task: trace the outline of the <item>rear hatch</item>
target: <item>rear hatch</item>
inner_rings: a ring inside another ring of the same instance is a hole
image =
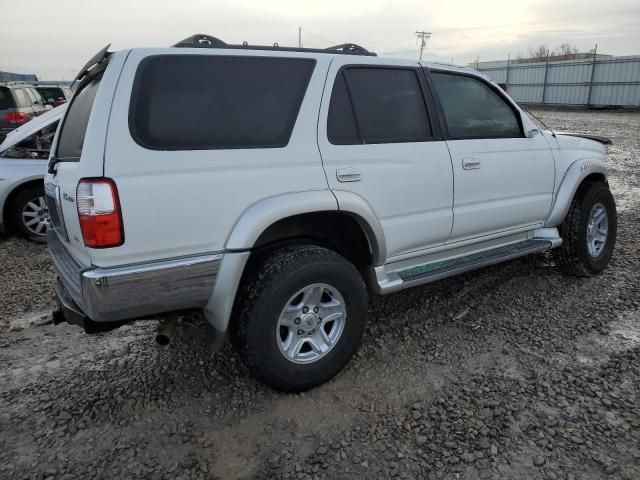
[[[80,72],[78,87],[68,106],[53,144],[47,174],[45,178],[45,193],[52,222],[53,230],[69,253],[82,265],[87,266],[91,264],[89,253],[83,242],[76,204],[76,192],[79,181],[83,178],[103,177],[104,168],[103,161],[107,127],[112,97],[118,80],[118,76],[128,52],[108,53],[105,46]]]

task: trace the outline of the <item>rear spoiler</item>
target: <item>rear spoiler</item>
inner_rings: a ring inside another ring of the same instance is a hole
[[[555,131],[556,135],[570,136],[589,139],[601,143],[605,145],[609,145],[613,144],[612,140],[606,137],[588,134],[572,133],[566,133],[556,132]]]
[[[108,48],[109,48],[111,44],[107,44],[107,45],[93,56],[80,70],[72,83],[72,88],[76,81],[80,81],[89,74],[90,71],[97,65],[101,63],[111,55],[111,52],[108,52]]]

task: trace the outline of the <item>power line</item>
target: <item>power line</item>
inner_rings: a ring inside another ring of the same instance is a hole
[[[423,51],[431,35],[431,32],[420,31],[416,31],[417,38],[419,45],[420,49],[420,53],[419,58],[422,61]]]
[[[336,45],[337,43],[322,37],[318,35],[303,28],[299,27],[300,32],[304,32],[307,34],[331,45]]]

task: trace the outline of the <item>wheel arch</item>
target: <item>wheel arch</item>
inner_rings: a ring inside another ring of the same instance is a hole
[[[582,159],[574,162],[567,170],[556,193],[550,213],[544,223],[544,227],[556,227],[561,224],[566,216],[574,197],[581,187],[590,182],[602,182],[606,183],[608,180],[608,173],[603,160],[599,159]]]
[[[27,188],[36,187],[41,187],[44,191],[44,184],[43,182],[44,176],[32,176],[30,177],[23,178],[18,182],[14,183],[8,191],[9,192],[2,201],[2,216],[0,219],[0,230],[9,226],[11,216],[10,214],[12,205],[17,195],[18,195]]]
[[[386,251],[382,229],[373,212],[364,200],[345,195],[334,195],[330,190],[290,193],[268,198],[247,208],[236,222],[225,243],[225,254],[218,275],[218,280],[211,297],[204,309],[208,322],[219,332],[227,332],[238,289],[244,276],[250,272],[250,259],[255,253],[268,252],[280,246],[297,242],[307,242],[335,249],[362,269],[369,264],[384,263]]]

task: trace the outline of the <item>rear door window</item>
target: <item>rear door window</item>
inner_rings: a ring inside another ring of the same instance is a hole
[[[432,131],[421,86],[415,69],[351,67],[343,70],[344,79],[337,78],[332,95],[327,129],[329,139],[333,144],[421,142],[432,138]],[[359,138],[354,141],[354,130]]]
[[[158,150],[189,150],[251,148],[275,148],[287,146],[315,64],[315,60],[265,57],[192,55],[164,55],[146,58],[141,64],[137,73],[130,108],[129,124],[132,136],[142,147]]]
[[[5,87],[0,87],[0,110],[14,108],[15,106],[12,94],[10,89]]]
[[[523,137],[519,121],[513,108],[495,91],[484,81],[469,76],[437,72],[431,73],[444,113],[450,137],[455,139],[468,138],[508,138]]]
[[[23,89],[16,89],[15,88],[14,93],[17,103],[17,107],[20,108],[26,108],[31,106],[29,101]]]
[[[62,125],[58,142],[56,157],[60,161],[76,161],[80,159],[90,115],[98,88],[100,83],[100,76],[81,90],[72,100]]]

